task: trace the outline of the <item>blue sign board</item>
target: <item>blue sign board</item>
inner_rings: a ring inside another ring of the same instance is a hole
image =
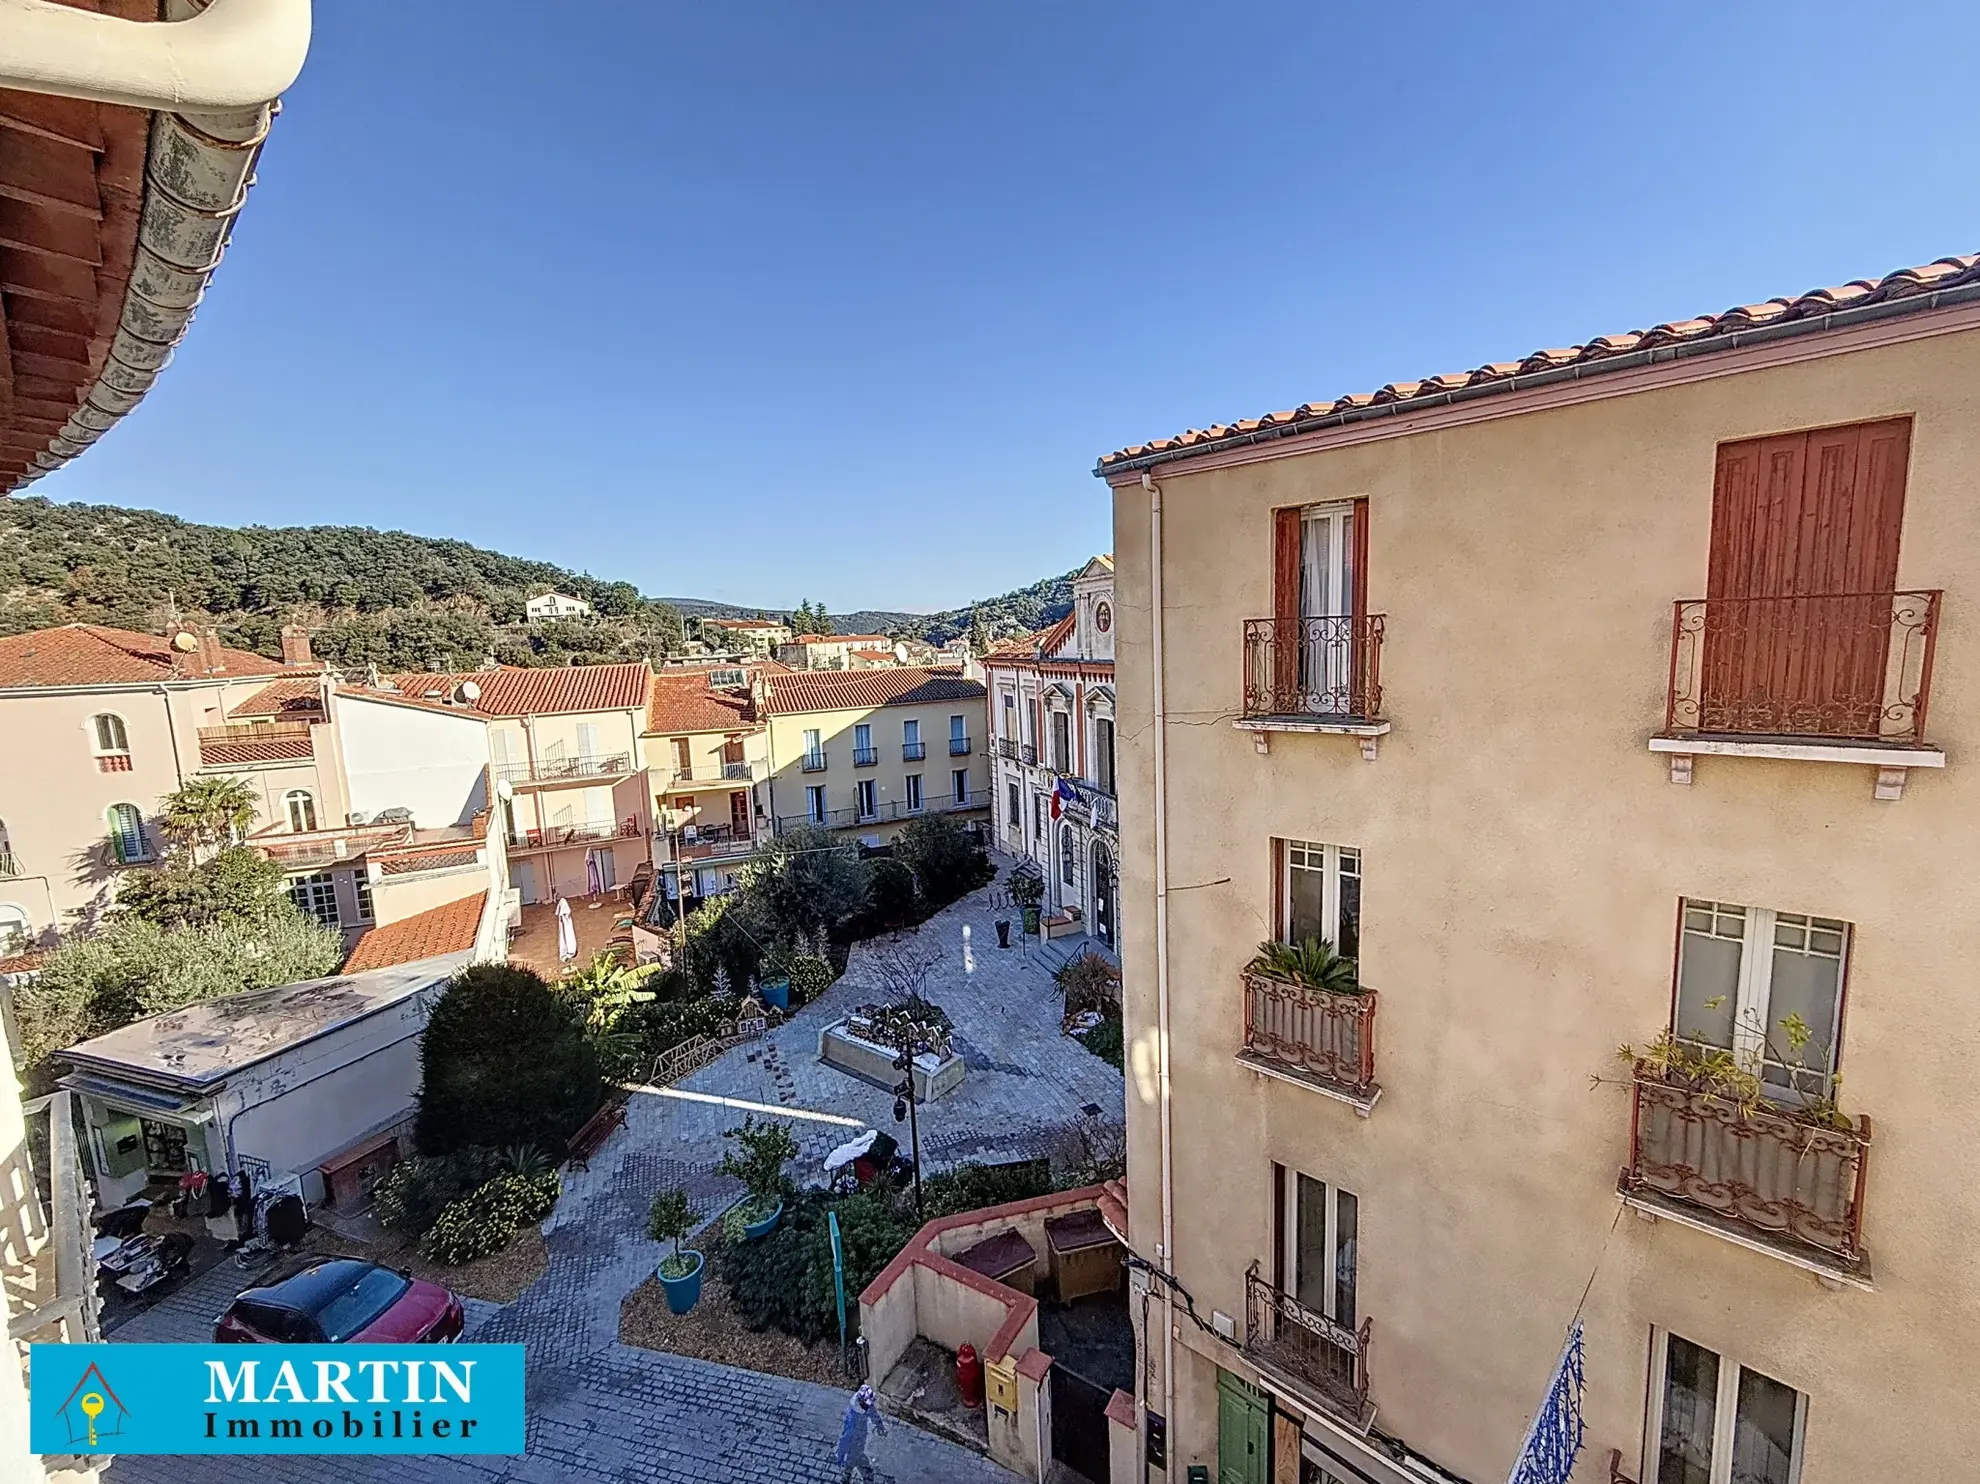
[[[40,1454],[518,1454],[524,1452],[524,1362],[522,1345],[434,1345],[37,1344],[30,1347],[30,1447]]]

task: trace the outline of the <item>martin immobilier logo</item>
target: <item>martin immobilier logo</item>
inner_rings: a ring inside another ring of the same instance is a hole
[[[302,1345],[166,1344],[36,1344],[30,1350],[30,1447],[44,1454],[519,1454],[525,1450],[524,1350],[520,1345],[468,1343],[437,1353],[433,1346],[359,1344]]]
[[[207,1360],[205,1437],[235,1440],[315,1438],[471,1441],[479,1418],[431,1413],[433,1406],[454,1401],[464,1408],[473,1405],[474,1360],[407,1359],[321,1360],[306,1361],[302,1372],[292,1359],[268,1363],[246,1359],[235,1362]],[[304,1377],[313,1370],[313,1389]]]

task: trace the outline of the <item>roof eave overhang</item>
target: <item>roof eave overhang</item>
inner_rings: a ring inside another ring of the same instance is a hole
[[[1226,463],[1217,456],[1248,453],[1260,460],[1305,453],[1320,435],[1366,425],[1387,430],[1375,436],[1401,436],[1433,424],[1438,414],[1518,393],[1541,393],[1541,399],[1506,408],[1506,415],[1541,408],[1570,389],[1623,376],[1725,356],[1724,375],[1754,369],[1732,353],[1780,346],[1784,342],[1819,342],[1795,360],[1868,348],[1842,332],[1917,318],[1916,330],[1875,340],[1876,345],[1979,327],[1980,282],[1824,313],[1510,376],[1482,383],[1321,414],[1177,448],[1157,450],[1127,458],[1102,458],[1093,474],[1113,486],[1137,482],[1144,471],[1198,461]],[[1618,381],[1589,390],[1588,396],[1623,394],[1659,383]],[[1828,350],[1818,345],[1822,336],[1836,337]],[[1927,322],[1937,312],[1941,323]]]

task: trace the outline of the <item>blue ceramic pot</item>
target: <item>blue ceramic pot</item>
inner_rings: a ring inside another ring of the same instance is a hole
[[[694,1266],[686,1276],[672,1278],[656,1269],[656,1277],[663,1290],[669,1311],[677,1315],[685,1315],[694,1307],[700,1297],[704,1259],[700,1252],[689,1251],[681,1255],[692,1258]]]
[[[741,1228],[744,1241],[754,1241],[767,1235],[776,1228],[780,1220],[783,1207],[782,1198],[778,1198],[769,1213],[758,1221],[746,1224]]]

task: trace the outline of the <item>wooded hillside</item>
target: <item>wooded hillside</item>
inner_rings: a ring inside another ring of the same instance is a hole
[[[293,620],[310,626],[317,654],[336,664],[394,669],[474,667],[490,654],[503,663],[538,666],[667,655],[683,645],[683,617],[786,614],[791,605],[761,609],[694,599],[648,599],[627,582],[611,582],[457,541],[351,526],[225,528],[189,522],[159,512],[52,502],[31,496],[0,501],[0,634],[77,621],[158,632],[172,611],[213,620],[228,643],[277,657],[280,625]],[[999,636],[1052,622],[1070,607],[1070,573],[966,607],[930,616],[874,610],[831,616],[838,632],[877,632],[941,642],[968,631],[976,614]],[[522,627],[525,597],[554,589],[587,599],[597,611],[594,618]]]

